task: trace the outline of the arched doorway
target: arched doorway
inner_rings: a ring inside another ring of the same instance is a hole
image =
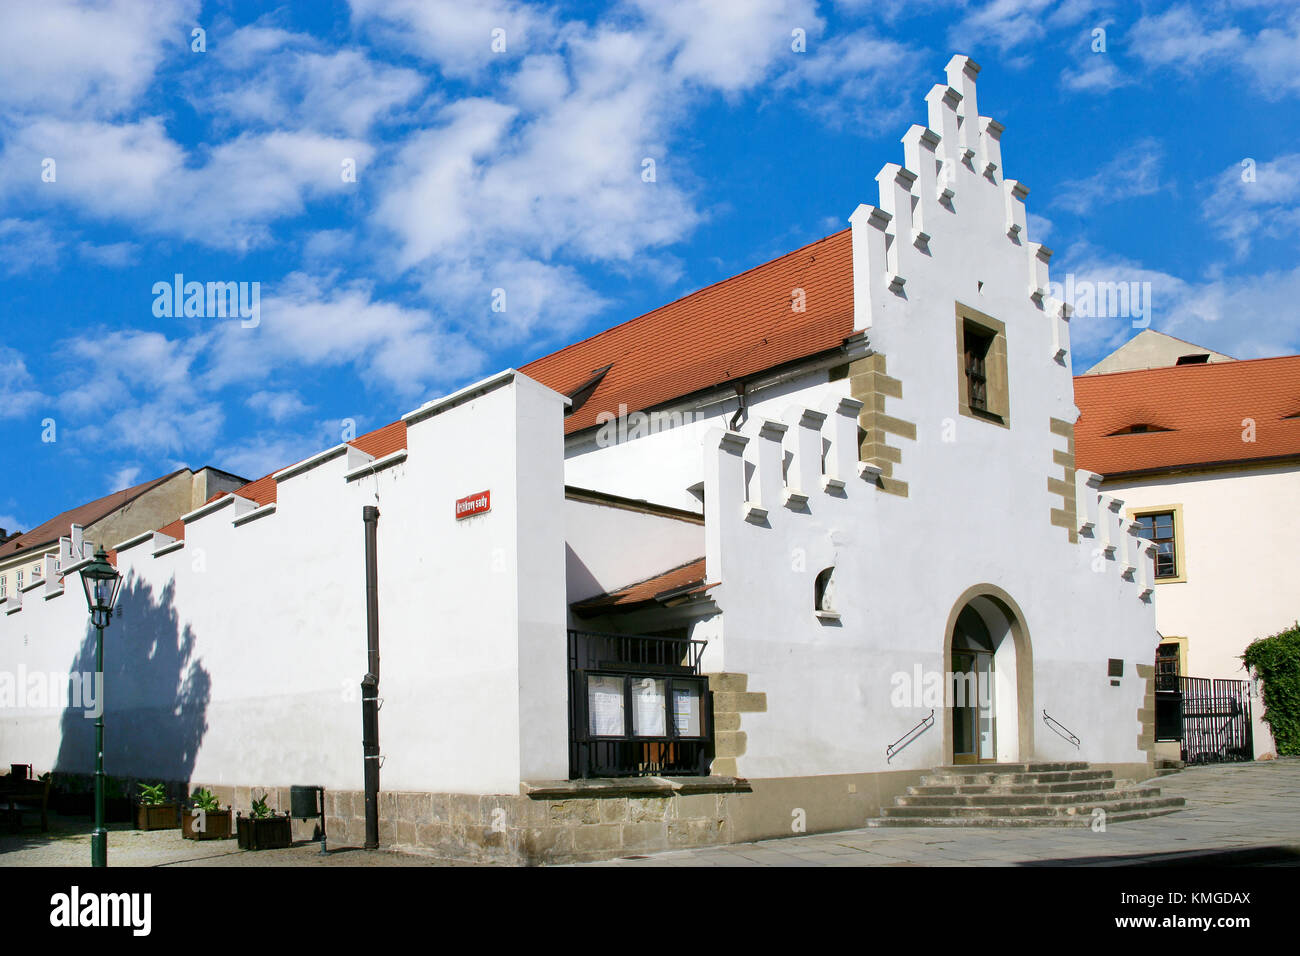
[[[944,756],[947,763],[991,763],[1029,760],[1033,753],[1033,681],[1032,652],[1022,613],[1013,598],[994,585],[984,584],[969,588],[954,604],[948,618],[944,646],[944,658],[949,675],[945,689]]]

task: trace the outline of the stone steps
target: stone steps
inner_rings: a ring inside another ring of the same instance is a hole
[[[879,818],[867,821],[867,826],[959,826],[1000,827],[1092,825],[1096,809],[1104,810],[1107,823],[1141,819],[1177,811],[1185,804],[1183,798],[1162,796],[1158,788],[1115,779],[1111,771],[1094,770],[1082,762],[1055,762],[943,766],[921,778],[921,783],[895,798],[894,806],[883,808]]]
[[[936,785],[925,784],[909,787],[907,791],[908,795],[964,795],[987,794],[1007,795],[1020,794],[1040,794],[1066,792],[1097,792],[1111,790],[1130,782],[1104,778],[1100,779],[1040,784],[1036,783],[1006,784],[970,784]]]
[[[901,796],[895,799],[898,807],[939,807],[1060,806],[1084,804],[1101,805],[1116,798],[1116,794],[1122,794],[1124,798],[1149,797],[1159,797],[1161,791],[1153,786],[1112,791],[1095,790],[1047,793],[987,794],[925,794]],[[890,807],[882,811],[888,815]]]
[[[953,827],[1004,828],[1080,826],[1091,826],[1093,818],[1089,813],[1065,817],[948,817],[880,818],[867,821],[867,826],[873,828],[904,827]],[[1107,813],[1106,824],[1146,819],[1176,812],[1180,807],[1170,807],[1119,813]]]

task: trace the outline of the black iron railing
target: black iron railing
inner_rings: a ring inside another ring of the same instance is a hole
[[[1081,746],[1081,739],[1057,720],[1049,715],[1045,709],[1041,712],[1046,725],[1060,736],[1064,738],[1077,748]]]
[[[569,672],[570,778],[664,775],[708,775],[713,753],[713,703],[707,680],[701,673],[701,660],[705,642],[686,638],[606,633],[571,630],[568,636]]]
[[[928,715],[901,737],[886,747],[887,763],[891,761],[893,756],[910,744],[923,733],[929,730],[935,724],[935,712],[933,708]]]

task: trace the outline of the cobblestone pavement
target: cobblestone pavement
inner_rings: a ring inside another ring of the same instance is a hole
[[[1104,833],[1086,828],[900,828],[862,829],[742,844],[677,851],[592,864],[598,866],[994,866],[1050,864],[1115,866],[1237,848],[1290,847],[1288,865],[1300,864],[1300,758],[1190,768],[1153,781],[1167,795],[1185,797],[1186,809],[1160,817],[1110,824]]]
[[[1084,828],[997,829],[993,828],[904,828],[862,829],[743,844],[669,852],[592,864],[598,866],[996,866],[1059,863],[1074,865],[1114,865],[1190,853],[1271,846],[1290,847],[1300,863],[1300,759],[1286,758],[1277,761],[1192,768],[1157,780],[1164,793],[1185,797],[1187,809],[1158,818],[1111,824],[1103,834]],[[234,841],[202,842],[182,840],[178,831],[140,832],[121,824],[110,827],[109,864],[122,866],[469,866],[424,855],[338,847],[321,857],[317,844],[301,844],[285,850],[250,852],[237,850]],[[43,835],[30,826],[22,834],[0,836],[0,866],[88,866],[91,823],[51,815],[51,832]]]

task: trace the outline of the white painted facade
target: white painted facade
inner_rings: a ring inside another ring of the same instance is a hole
[[[1102,488],[1125,499],[1127,508],[1135,510],[1176,509],[1181,513],[1181,580],[1156,583],[1158,632],[1168,639],[1185,638],[1184,673],[1197,677],[1243,680],[1250,678],[1239,657],[1251,642],[1293,626],[1299,612],[1295,583],[1296,542],[1300,537],[1300,466],[1285,464],[1207,469],[1140,479],[1105,480]],[[1256,696],[1252,707],[1255,755],[1277,752],[1267,725],[1261,719],[1262,703]]]
[[[706,639],[705,671],[747,674],[750,691],[767,694],[767,711],[745,714],[738,774],[754,779],[925,769],[953,759],[946,714],[895,755],[886,749],[929,713],[930,703],[893,700],[901,675],[947,672],[946,639],[966,593],[996,642],[996,759],[1144,764],[1139,713],[1147,689],[1136,668],[1151,663],[1157,641],[1150,583],[1129,525],[1081,474],[1075,528],[1052,526],[1054,455],[1068,450],[1050,419],[1076,420],[1064,308],[1047,294],[1047,251],[1026,235],[1023,188],[1002,176],[998,125],[976,112],[973,64],[959,56],[930,96],[929,128],[913,127],[904,138],[907,167],[881,170],[879,206],[860,206],[852,216],[856,328],[866,335],[839,357],[754,386],[739,432],[726,430],[737,403],[729,386],[691,406],[691,423],[607,447],[592,432],[563,439],[564,397],[510,370],[407,415],[407,449],[381,461],[343,445],[280,473],[274,507],[229,496],[188,516],[183,544],[148,534],[118,546],[123,611],[107,632],[110,773],[257,786],[310,782],[348,791],[362,788],[359,682],[366,665],[361,507],[378,505],[383,779],[384,790],[518,794],[521,782],[568,776],[566,641],[570,605],[705,555],[712,604],[690,619],[692,637]],[[80,669],[92,644],[76,578],[62,592],[27,591],[0,616],[0,670],[47,673]],[[894,437],[907,496],[884,493],[859,460],[858,408],[849,380],[833,369],[876,352],[903,386],[887,414],[916,425],[916,439]],[[956,307],[961,303],[1005,323],[1010,428],[959,414]],[[0,710],[0,759],[80,772],[90,770],[89,720],[71,710],[25,707]],[[704,526],[565,498],[565,484],[703,513]],[[834,566],[833,616],[814,613],[814,578]],[[454,500],[490,488],[491,512],[456,521]],[[1045,725],[1044,710],[1079,737],[1077,746]],[[1108,678],[1108,660],[1124,661],[1123,677]]]

